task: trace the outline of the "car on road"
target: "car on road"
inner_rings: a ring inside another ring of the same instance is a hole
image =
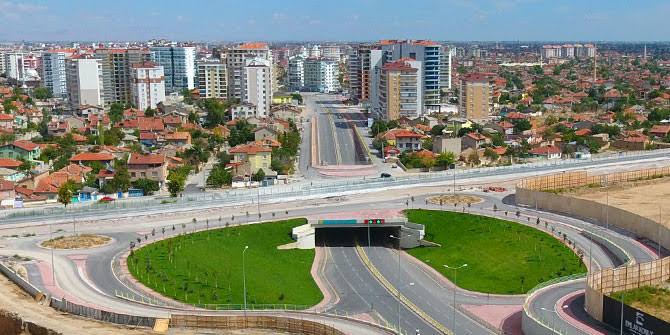
[[[100,202],[103,203],[107,203],[112,202],[116,199],[107,196],[102,198],[98,201]]]
[[[392,177],[391,174],[384,172],[385,173],[381,173],[380,177],[383,178],[390,178]]]

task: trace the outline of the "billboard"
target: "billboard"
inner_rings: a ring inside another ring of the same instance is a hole
[[[623,305],[623,324],[621,315],[622,309],[622,303],[608,296],[603,296],[603,321],[610,326],[619,331],[623,325],[623,334],[638,335],[670,335],[670,323],[666,322],[646,313],[627,305]]]

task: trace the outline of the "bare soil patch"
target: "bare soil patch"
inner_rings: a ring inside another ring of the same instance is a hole
[[[658,222],[660,218],[666,227],[670,227],[670,204],[667,200],[670,196],[670,177],[662,178],[624,183],[610,186],[606,188],[593,187],[591,188],[581,188],[572,190],[566,194],[578,198],[589,200],[623,209],[630,212],[640,215]]]
[[[42,242],[41,246],[46,248],[63,249],[82,249],[98,247],[107,244],[111,241],[110,237],[106,236],[91,234],[81,234],[74,236],[63,236],[57,237],[53,239]]]
[[[433,196],[427,199],[429,203],[437,205],[454,205],[452,204],[462,205],[475,204],[483,201],[483,199],[479,197],[470,195],[462,195],[445,194],[441,195]]]

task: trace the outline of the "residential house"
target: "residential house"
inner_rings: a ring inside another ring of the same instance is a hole
[[[85,152],[74,155],[70,158],[70,162],[82,165],[82,164],[86,164],[94,162],[99,162],[104,165],[109,164],[113,161],[115,157],[112,154],[104,152]]]
[[[7,143],[3,145],[0,145],[0,158],[11,158],[15,159],[33,161],[38,159],[41,154],[40,146],[30,141],[24,140],[18,140],[11,143]]]
[[[146,154],[132,153],[128,160],[128,170],[132,181],[144,178],[156,181],[158,182],[161,188],[165,187],[168,173],[168,164],[165,155],[161,154]]]
[[[0,114],[0,128],[9,129],[13,129],[14,127],[14,116],[9,114]]]
[[[22,162],[18,160],[9,158],[0,158],[0,168],[4,168],[16,170],[22,165]]]
[[[491,139],[484,135],[476,132],[472,132],[467,134],[461,138],[461,149],[464,150],[468,148],[475,149],[479,149],[482,145],[491,143]]]
[[[191,133],[182,131],[180,132],[173,132],[167,133],[163,135],[163,140],[168,144],[172,144],[179,147],[187,146],[191,146]]]
[[[231,163],[233,167],[236,167],[238,174],[243,174],[250,175],[256,173],[259,169],[263,169],[266,173],[270,172],[272,148],[263,146],[251,143],[253,144],[242,144],[234,147],[229,150],[229,153],[233,155]]]
[[[250,103],[242,103],[235,106],[230,109],[231,120],[240,119],[247,119],[252,117],[256,115],[257,110],[256,106]]]
[[[528,153],[533,156],[546,159],[560,159],[561,157],[562,151],[559,147],[551,145],[543,146],[531,149]]]
[[[456,157],[460,154],[462,146],[461,142],[461,138],[456,137],[452,137],[444,135],[433,136],[433,152],[437,154],[449,152],[453,152]]]
[[[254,137],[256,141],[266,139],[270,139],[277,140],[279,134],[276,130],[267,126],[261,126],[263,127],[259,127],[254,130]]]
[[[0,205],[4,206],[3,201],[6,200],[14,200],[16,196],[15,190],[14,183],[10,181],[0,179]]]
[[[654,137],[664,139],[668,138],[668,134],[670,134],[670,124],[658,124],[654,126],[649,130],[649,134]]]

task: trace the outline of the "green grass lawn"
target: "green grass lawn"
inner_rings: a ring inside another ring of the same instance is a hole
[[[523,294],[539,283],[558,277],[586,272],[586,268],[577,255],[553,237],[536,229],[516,223],[488,217],[452,212],[424,210],[407,210],[408,221],[425,225],[426,233],[426,240],[438,243],[442,247],[421,247],[409,250],[408,253],[423,261],[453,281],[455,273],[442,265],[457,266],[467,263],[468,267],[458,270],[457,279],[458,286],[473,291],[496,294]]]
[[[290,236],[292,228],[306,223],[305,218],[292,220],[233,227],[185,235],[160,241],[135,251],[128,261],[128,266],[132,274],[145,285],[162,294],[181,301],[194,304],[243,304],[242,252],[245,246],[250,246],[245,255],[245,261],[248,304],[279,304],[314,305],[322,299],[322,294],[311,276],[310,271],[315,255],[314,250],[277,250],[277,246],[293,242]]]
[[[628,305],[643,311],[665,321],[670,322],[670,282],[666,282],[665,287],[661,286],[646,286],[622,292],[618,292],[610,294],[611,297],[621,302],[623,296],[624,303]]]

